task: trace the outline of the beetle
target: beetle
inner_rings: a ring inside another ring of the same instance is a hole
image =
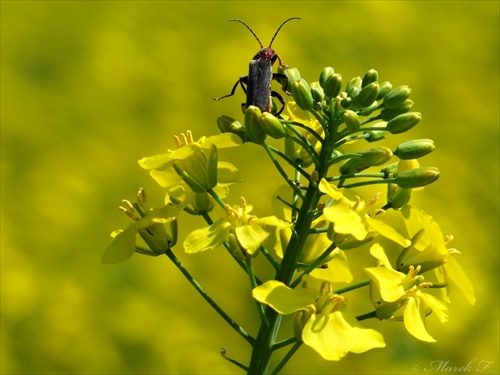
[[[271,90],[271,81],[274,79],[287,79],[286,75],[278,73],[273,73],[272,68],[277,59],[281,67],[283,65],[280,57],[271,47],[274,40],[281,28],[288,22],[297,19],[301,19],[295,16],[284,21],[279,27],[275,33],[268,47],[264,47],[257,36],[249,26],[242,21],[237,19],[230,20],[227,22],[238,22],[244,25],[250,31],[257,41],[261,48],[249,63],[249,71],[248,76],[240,77],[233,87],[230,93],[221,97],[213,98],[213,100],[220,100],[234,95],[238,85],[241,86],[246,95],[246,103],[241,104],[247,107],[251,105],[258,107],[263,112],[269,112],[271,108],[271,97],[277,98],[283,106],[275,115],[279,115],[283,111],[285,104],[283,97],[278,93]],[[283,88],[286,92],[286,83]]]

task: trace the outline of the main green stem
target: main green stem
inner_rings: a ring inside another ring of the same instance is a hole
[[[286,285],[290,285],[293,279],[296,269],[296,265],[308,236],[314,216],[314,212],[317,208],[321,195],[316,182],[310,182],[309,184],[294,227],[296,235],[292,235],[281,263],[281,268],[277,273],[275,279],[282,282]],[[281,315],[267,305],[265,312],[268,324],[261,324],[253,349],[247,373],[249,375],[262,375],[268,373],[272,352],[271,347],[277,335],[280,325]],[[333,148],[332,143],[325,142],[321,151],[319,160],[318,175],[322,178],[327,175],[328,167],[327,160],[331,156]]]
[[[298,236],[292,236],[282,261],[280,270],[276,276],[276,280],[283,282],[286,286],[290,284],[294,275],[296,268],[295,266],[301,251],[307,238],[304,234],[308,232],[314,217],[312,212],[317,206],[320,195],[315,183],[309,184],[304,203],[301,208],[295,228]],[[280,315],[270,307],[266,307],[267,325],[263,324],[261,326],[255,342],[247,373],[248,375],[267,374],[272,353],[271,347],[279,329]]]

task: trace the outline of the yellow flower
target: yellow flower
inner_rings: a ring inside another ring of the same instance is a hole
[[[378,243],[371,247],[370,252],[379,262],[379,266],[364,269],[371,281],[371,297],[376,309],[378,319],[404,320],[405,327],[410,334],[420,340],[428,342],[436,341],[427,331],[425,327],[425,319],[432,311],[441,322],[446,322],[449,318],[446,304],[432,295],[423,291],[433,284],[424,281],[423,276],[419,275],[420,267],[410,267],[407,274],[394,270],[391,265],[383,249]]]
[[[347,249],[360,244],[371,241],[373,234],[379,234],[404,247],[410,246],[410,241],[401,236],[397,231],[387,224],[373,218],[368,214],[368,210],[378,201],[379,195],[366,204],[357,196],[353,192],[346,189],[340,189],[323,179],[319,183],[319,190],[331,198],[330,203],[323,209],[323,215],[333,225],[333,237],[338,247]]]
[[[246,202],[242,197],[243,205],[234,207],[226,206],[226,218],[219,219],[208,227],[195,230],[188,235],[184,242],[184,248],[187,253],[194,253],[209,250],[221,245],[224,241],[228,242],[234,254],[242,257],[251,256],[255,255],[257,251],[269,235],[277,233],[275,228],[269,230],[269,227],[282,227],[289,226],[290,224],[274,216],[259,218],[249,214],[252,210],[252,206],[246,204]]]
[[[150,170],[150,175],[163,187],[167,188],[166,203],[172,203],[186,205],[194,202],[194,194],[204,194],[209,189],[214,188],[219,196],[223,197],[227,195],[228,186],[233,183],[241,181],[241,177],[237,169],[232,164],[217,160],[217,149],[237,146],[241,144],[241,139],[234,134],[226,133],[210,137],[203,137],[194,142],[191,132],[187,131],[181,138],[175,137],[178,148],[174,150],[167,150],[167,153],[140,159],[139,164],[142,168]]]
[[[408,233],[412,238],[412,244],[402,251],[396,262],[397,269],[404,272],[411,266],[416,267],[421,267],[421,272],[425,272],[430,270],[434,271],[439,282],[447,284],[451,281],[459,288],[471,304],[475,304],[475,293],[471,282],[463,269],[457,261],[454,256],[461,254],[458,250],[446,247],[454,237],[443,235],[439,226],[432,217],[422,210],[411,206],[406,206],[401,211]],[[449,302],[448,294],[446,289],[442,288],[443,299],[447,302]]]
[[[281,314],[287,315],[296,312],[298,334],[305,344],[317,351],[324,359],[337,361],[344,357],[348,352],[361,353],[371,349],[385,347],[385,343],[381,334],[375,330],[366,328],[359,324],[355,316],[345,303],[344,297],[333,293],[331,285],[324,281],[318,291],[307,288],[299,287],[292,289],[275,280],[270,280],[259,286],[252,291],[253,297],[258,301],[268,305]]]

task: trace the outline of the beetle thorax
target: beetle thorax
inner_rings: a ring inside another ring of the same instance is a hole
[[[253,58],[253,60],[263,59],[268,60],[272,60],[273,56],[275,56],[275,52],[272,48],[268,47],[264,47],[266,48],[262,48]]]

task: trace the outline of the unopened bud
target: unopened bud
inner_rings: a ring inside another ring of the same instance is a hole
[[[401,159],[416,159],[426,155],[433,151],[435,148],[434,141],[430,139],[418,139],[414,140],[408,141],[399,145],[393,153]]]
[[[380,115],[382,120],[387,121],[389,121],[402,114],[407,113],[410,111],[413,106],[414,102],[410,99],[406,99],[401,105],[395,108],[383,108]]]
[[[273,138],[278,139],[285,137],[285,129],[283,125],[277,117],[268,112],[263,112],[259,119],[261,128],[265,133]]]
[[[419,123],[421,119],[421,114],[418,112],[411,112],[409,113],[405,113],[398,116],[391,120],[387,123],[386,130],[393,134],[398,134],[403,133],[409,130]]]
[[[407,170],[400,173],[396,176],[395,183],[402,188],[415,188],[424,186],[429,184],[435,181],[439,178],[440,174],[439,170],[434,167],[422,167],[414,169]]]
[[[378,81],[378,72],[374,69],[370,69],[365,75],[362,80],[362,88],[363,88],[374,82]]]
[[[381,172],[384,173],[384,177],[387,178],[391,177],[398,172],[398,162],[394,162],[385,166],[381,169]]]
[[[260,121],[259,120],[262,113],[258,107],[254,106],[249,106],[245,112],[244,122],[245,126],[246,133],[250,141],[255,143],[260,144],[265,140],[266,136],[260,125]]]
[[[324,100],[324,91],[322,87],[320,86],[319,82],[312,82],[310,86],[312,95],[315,102],[320,102]]]
[[[357,106],[362,107],[362,108],[371,106],[374,102],[378,96],[380,87],[378,82],[372,82],[366,86],[360,91],[358,96],[356,98],[355,102]]]
[[[289,83],[289,79],[287,78],[277,78],[277,80],[281,85],[283,90],[286,92],[288,91]],[[289,69],[287,65],[280,65],[278,68],[278,74],[282,74],[287,76],[287,72]]]
[[[325,67],[321,73],[320,72],[319,81],[320,85],[324,88],[327,80],[335,74],[334,68],[332,67]]]
[[[384,130],[372,130],[374,131],[369,131],[363,134],[367,134],[369,136],[365,138],[368,142],[375,142],[381,140],[385,138],[389,132]]]
[[[284,72],[288,78],[288,86],[289,90],[290,88],[294,82],[300,79],[301,79],[301,77],[300,73],[297,68],[288,68],[290,69],[286,69]]]
[[[402,188],[395,184],[390,183],[389,185],[388,183],[387,201],[391,208],[397,210],[402,208],[408,204],[411,198],[411,193],[412,189]]]
[[[403,85],[396,88],[387,93],[384,98],[383,104],[385,108],[395,108],[399,106],[410,96],[411,90],[407,85]]]
[[[389,148],[382,146],[378,146],[380,147],[375,147],[362,152],[360,157],[352,158],[348,160],[341,166],[339,170],[341,174],[347,174],[358,173],[367,168],[374,166],[378,166],[383,164],[387,162],[392,156],[392,152]]]
[[[352,132],[359,130],[361,123],[360,119],[356,112],[350,110],[346,110],[343,115],[343,116],[347,129]]]
[[[389,81],[385,81],[380,84],[379,96],[378,94],[377,100],[383,99],[392,89],[392,85]]]
[[[300,79],[292,83],[291,87],[292,93],[296,103],[301,109],[306,110],[312,110],[314,107],[314,103],[310,87],[304,79]]]
[[[228,116],[223,115],[217,119],[217,123],[219,130],[223,133],[232,133],[238,135],[244,143],[247,139],[247,136],[245,132],[245,129],[242,124],[238,121]]]
[[[342,76],[339,74],[331,74],[324,79],[324,82],[321,81],[321,75],[320,78],[320,84],[323,88],[325,96],[329,97],[330,98],[334,98],[338,96],[341,90],[342,86]]]
[[[348,96],[349,97],[353,99],[358,96],[361,90],[361,87],[362,81],[361,77],[354,77],[347,85],[346,90],[345,90]]]

